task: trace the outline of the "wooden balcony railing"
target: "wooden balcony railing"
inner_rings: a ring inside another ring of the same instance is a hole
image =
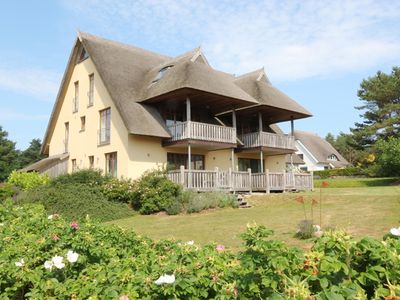
[[[231,169],[227,171],[222,171],[217,168],[213,170],[187,170],[182,167],[178,170],[169,171],[167,175],[170,180],[181,185],[185,188],[201,191],[208,191],[221,190],[237,192],[240,191],[262,191],[266,192],[275,191],[298,190],[313,190],[313,175],[309,173],[279,172],[269,172],[268,170],[264,173],[252,173],[250,169],[247,171],[232,171]]]
[[[290,135],[280,135],[272,133],[266,132],[252,132],[254,133],[249,133],[239,136],[239,138],[244,144],[244,148],[265,147],[284,149],[295,150],[295,144],[294,137]]]
[[[181,122],[167,126],[172,136],[171,141],[177,141],[181,140],[190,139],[205,141],[236,144],[236,133],[234,127],[229,127],[211,124],[210,124],[191,121]]]

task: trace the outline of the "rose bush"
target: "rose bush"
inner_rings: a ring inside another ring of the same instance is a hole
[[[0,208],[0,292],[2,299],[205,299],[380,299],[398,299],[400,295],[400,239],[389,234],[384,242],[368,238],[356,240],[343,232],[326,232],[315,243],[311,250],[307,252],[270,239],[271,231],[262,226],[250,225],[241,236],[244,241],[244,250],[235,254],[222,245],[207,245],[200,248],[194,240],[185,242],[169,240],[153,241],[129,231],[95,222],[88,218],[78,222],[68,222],[58,215],[48,215],[41,205],[16,206],[7,201]]]

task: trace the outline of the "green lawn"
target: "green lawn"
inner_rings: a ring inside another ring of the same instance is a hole
[[[238,235],[245,230],[246,224],[250,222],[256,222],[274,230],[275,232],[274,238],[285,241],[289,244],[303,247],[307,247],[311,241],[301,241],[293,237],[296,231],[298,222],[304,218],[304,213],[301,205],[294,200],[297,196],[302,195],[309,201],[312,197],[319,200],[319,189],[313,192],[298,194],[288,193],[284,194],[254,195],[248,201],[254,207],[246,209],[220,209],[197,214],[176,216],[158,215],[145,216],[140,215],[111,222],[125,228],[134,230],[139,233],[155,239],[173,238],[185,241],[192,240],[199,244],[214,242],[223,244],[233,249],[238,249],[241,245],[241,241]],[[356,236],[365,236],[382,237],[392,227],[400,225],[400,187],[394,186],[384,187],[350,188],[331,188],[322,190],[323,200],[323,209],[322,226],[333,226],[346,230]],[[319,211],[315,208],[314,215],[314,220],[319,223]],[[306,214],[310,214],[309,209]]]
[[[385,186],[396,185],[400,184],[400,178],[396,177],[376,178],[362,178],[357,177],[353,178],[333,178],[314,180],[314,187],[320,187],[322,182],[328,182],[329,187],[338,188],[362,187]]]

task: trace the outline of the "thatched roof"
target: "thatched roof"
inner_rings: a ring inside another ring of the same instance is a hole
[[[45,158],[39,161],[27,166],[20,170],[18,171],[23,172],[29,172],[34,171],[41,172],[45,170],[52,165],[64,160],[69,157],[69,154],[58,154],[60,155],[56,155]]]
[[[292,153],[292,159],[290,154],[288,154],[285,156],[285,160],[286,164],[291,164],[293,162],[294,165],[302,165],[306,163],[301,159],[299,155],[294,153],[293,155]]]
[[[105,86],[117,108],[129,133],[134,134],[167,138],[171,136],[157,108],[152,103],[173,99],[180,101],[189,95],[195,104],[211,107],[211,111],[216,114],[235,108],[251,107],[269,108],[271,114],[281,111],[288,111],[291,117],[297,118],[310,116],[309,112],[272,86],[265,77],[259,79],[259,72],[238,77],[216,70],[210,67],[200,48],[196,48],[177,57],[170,57],[151,52],[140,48],[105,39],[86,33],[80,32],[71,53],[44,139],[42,152],[48,152],[47,148],[57,116],[58,110],[62,104],[60,100],[65,94],[80,48],[84,47],[95,66]],[[166,67],[170,67],[161,77],[160,71]]]
[[[254,110],[265,111],[271,122],[283,121],[285,120],[305,118],[312,116],[312,114],[288,96],[273,86],[264,71],[264,69],[260,69],[237,77],[235,80],[236,85],[237,85],[258,101],[260,105],[259,107],[251,107],[243,109],[243,111],[249,110]],[[279,111],[276,115],[280,115],[282,117],[272,116],[273,113]],[[268,112],[272,112],[271,116],[268,116]]]
[[[335,167],[344,167],[350,164],[330,143],[316,134],[311,132],[295,131],[294,134],[296,140],[300,141],[302,145],[304,145],[309,152],[317,159],[318,163],[332,164]],[[338,161],[328,159],[330,155],[335,155],[338,159]]]

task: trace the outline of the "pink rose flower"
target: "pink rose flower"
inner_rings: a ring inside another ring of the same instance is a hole
[[[75,230],[78,230],[79,229],[79,225],[77,221],[73,221],[70,223],[70,227]]]
[[[217,245],[216,248],[217,251],[220,252],[224,251],[225,250],[225,246],[223,245]]]

